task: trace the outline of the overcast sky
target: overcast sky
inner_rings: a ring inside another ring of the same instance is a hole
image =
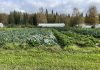
[[[99,12],[100,12],[100,0],[0,0],[0,12],[2,12],[9,13],[9,12],[14,10],[23,12],[27,12],[31,13],[36,12],[40,9],[39,8],[43,7],[45,10],[47,8],[50,12],[53,8],[53,10],[58,12],[61,13],[71,13],[73,8],[76,7],[80,9],[80,11],[86,12],[89,6],[89,5],[94,4],[95,4]]]

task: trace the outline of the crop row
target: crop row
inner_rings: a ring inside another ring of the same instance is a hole
[[[77,28],[71,28],[67,27],[69,28],[57,28],[57,30],[62,31],[70,31],[75,32],[79,34],[88,35],[90,35],[96,38],[100,38],[100,29],[89,29]]]
[[[99,40],[95,38],[90,35],[84,35],[78,34],[74,32],[68,31],[60,31],[54,30],[55,35],[60,43],[62,43],[60,44],[64,46],[75,45],[73,44],[83,47],[94,47],[99,45],[100,44],[100,40]]]
[[[0,31],[0,46],[2,47],[11,46],[9,47],[16,45],[20,46],[18,45],[24,45],[24,46],[28,44],[28,45],[35,46],[44,45],[42,44],[46,45],[50,45],[57,44],[56,41],[56,39],[51,30],[47,29],[35,28],[21,28],[17,29],[19,28],[13,29],[14,28],[10,29],[8,28],[3,30],[2,28]]]

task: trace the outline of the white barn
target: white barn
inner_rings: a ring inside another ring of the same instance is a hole
[[[3,23],[0,23],[0,27],[4,27]]]
[[[65,27],[65,24],[63,23],[40,23],[39,22],[38,27]]]

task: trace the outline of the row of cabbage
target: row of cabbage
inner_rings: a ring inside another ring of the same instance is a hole
[[[82,34],[85,33],[86,29],[82,29],[78,30],[78,27],[77,29],[75,28],[71,29],[73,28],[66,28],[64,31],[62,27],[62,29],[53,29],[53,32],[52,29],[46,28],[6,28],[8,29],[4,28],[6,29],[0,29],[0,47],[9,48],[22,47],[22,48],[26,47],[25,48],[30,46],[31,47],[39,46],[41,45],[50,46],[59,45],[57,44],[61,45],[61,47],[73,45],[76,45],[84,47],[89,47],[100,46],[100,39],[96,37],[98,36],[95,35],[95,36],[91,34],[90,35],[87,31],[87,34]],[[84,30],[84,32],[83,33],[79,32],[76,31],[81,31]],[[99,34],[99,30],[97,30],[98,35]],[[90,29],[90,31],[93,31],[93,29]],[[95,30],[94,31],[95,33]]]
[[[5,47],[10,45],[10,47],[14,45],[19,45],[17,46],[22,45],[26,46],[24,45],[28,46],[26,45],[30,46],[34,46],[33,47],[35,46],[44,45],[56,45],[57,43],[57,41],[54,35],[53,36],[53,32],[49,29],[43,28],[45,29],[39,28],[18,28],[14,29],[16,28],[12,29],[14,28],[10,29],[8,28],[3,30],[2,28],[0,31],[0,45],[1,47]]]

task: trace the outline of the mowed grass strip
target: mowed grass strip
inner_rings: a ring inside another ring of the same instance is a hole
[[[72,49],[60,50],[60,49],[57,51],[48,51],[48,48],[44,48],[46,47],[42,48],[33,48],[25,50],[8,50],[0,49],[0,70],[99,70],[100,68],[100,53],[99,55],[100,49],[96,50],[97,51],[99,52],[94,52],[94,50],[92,50],[96,48],[91,49],[93,48],[88,49],[84,48],[81,48],[76,51],[76,50],[72,48]],[[87,50],[91,50],[90,52]],[[87,51],[89,52],[86,52]]]

